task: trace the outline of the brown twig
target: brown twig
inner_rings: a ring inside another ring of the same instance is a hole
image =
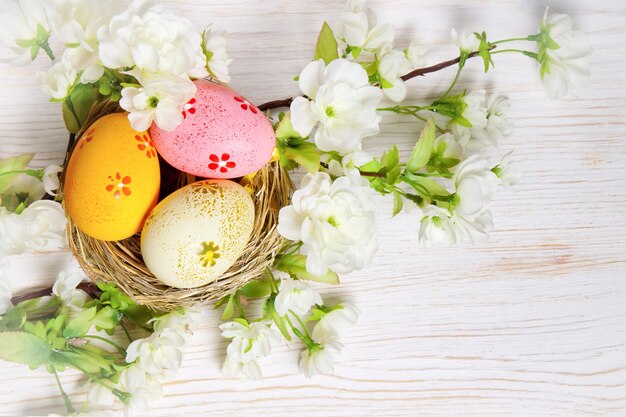
[[[446,61],[427,67],[417,69],[406,74],[400,78],[404,81],[420,76],[423,76],[429,73],[435,72],[457,64],[460,62],[460,55],[459,57]],[[284,99],[269,101],[258,106],[259,110],[263,111],[290,106],[294,99],[294,97]],[[467,59],[478,56],[478,50],[469,54]],[[496,45],[492,45],[491,50],[496,48]]]
[[[435,72],[457,64],[460,62],[460,57],[439,63],[431,66],[417,69],[408,73],[400,78],[404,81],[420,76],[423,76],[429,73]],[[472,58],[478,56],[479,52],[475,51],[468,55],[467,59]],[[496,45],[493,45],[491,49],[495,49]]]
[[[262,104],[258,106],[258,109],[262,111],[268,111],[266,110],[284,107],[289,107],[294,99],[294,97],[290,97],[290,98],[279,100],[270,101]]]
[[[11,301],[14,306],[22,302],[33,299],[51,295],[52,293],[52,287],[48,287],[30,292],[22,295],[13,297]],[[100,297],[102,293],[95,283],[88,282],[82,282],[76,287],[86,293],[90,297],[95,299]]]

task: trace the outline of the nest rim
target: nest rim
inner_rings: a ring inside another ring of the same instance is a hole
[[[218,278],[204,285],[192,288],[175,288],[161,283],[147,268],[141,255],[140,242],[140,233],[119,241],[102,241],[89,236],[80,230],[72,220],[64,203],[68,223],[66,230],[68,245],[70,250],[89,279],[94,283],[105,282],[112,282],[135,301],[154,309],[167,311],[180,307],[189,307],[214,302],[234,292],[249,281],[261,278],[273,263],[284,242],[277,229],[279,209],[289,204],[289,200],[294,188],[293,184],[286,170],[280,166],[279,161],[273,161],[258,171],[254,177],[244,184],[252,190],[251,196],[255,207],[254,226],[249,240],[241,255],[229,269]],[[66,169],[76,142],[84,131],[98,119],[108,114],[122,111],[116,103],[102,102],[92,108],[85,124],[78,134],[70,135],[64,168],[61,177],[61,189],[64,182]],[[180,172],[179,187],[196,181],[196,177]]]

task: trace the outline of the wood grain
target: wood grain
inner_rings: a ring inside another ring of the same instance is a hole
[[[371,268],[344,277],[340,288],[321,288],[328,300],[351,299],[364,311],[359,325],[349,334],[343,355],[333,375],[306,380],[297,370],[298,343],[279,346],[265,364],[263,382],[245,383],[223,379],[218,371],[226,344],[217,333],[218,313],[207,311],[179,376],[164,388],[165,398],[155,405],[151,416],[261,415],[280,416],[560,416],[626,417],[626,96],[626,4],[610,0],[550,1],[552,10],[570,13],[591,39],[593,79],[572,98],[554,103],[545,98],[533,62],[521,56],[497,57],[495,72],[483,76],[480,62],[471,62],[458,87],[505,91],[512,98],[515,133],[493,151],[494,160],[513,148],[524,179],[513,191],[499,192],[493,205],[496,229],[488,243],[444,249],[421,249],[417,244],[418,217],[404,214],[390,220],[391,202],[379,199],[380,250]],[[201,26],[211,21],[229,33],[229,51],[233,58],[233,86],[255,102],[288,97],[298,91],[291,80],[310,59],[317,32],[324,19],[339,15],[344,1],[301,2],[277,0],[271,2],[196,0],[165,2]],[[450,28],[487,31],[492,39],[532,33],[543,15],[544,0],[446,0],[427,2],[380,0],[370,3],[380,14],[379,20],[395,24],[400,46],[419,36],[430,45],[429,65],[455,56],[447,35]],[[4,66],[0,66],[0,157],[37,150],[36,165],[61,162],[66,140],[58,106],[47,102],[28,70]],[[0,362],[0,415],[39,415],[64,411],[52,377],[42,371],[30,372],[24,367]],[[50,283],[59,270],[77,268],[67,252],[12,257],[10,270],[16,290]],[[407,156],[420,127],[411,120],[396,116],[387,118],[380,137],[367,140],[366,148],[378,154],[395,142]],[[442,91],[453,76],[453,69],[410,81],[411,97],[422,103]],[[83,380],[70,371],[62,376],[70,392],[80,400]]]

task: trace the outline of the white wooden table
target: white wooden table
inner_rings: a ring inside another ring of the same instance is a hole
[[[207,311],[177,379],[164,386],[165,397],[155,405],[151,416],[263,415],[274,416],[561,416],[626,416],[626,31],[626,4],[613,0],[551,1],[553,11],[569,12],[594,45],[592,80],[571,100],[549,102],[541,88],[533,61],[520,56],[497,56],[496,71],[484,77],[479,61],[472,62],[458,87],[505,91],[512,98],[515,133],[493,151],[494,159],[513,148],[525,176],[513,191],[499,193],[493,205],[496,229],[488,243],[444,249],[422,249],[416,244],[419,218],[403,215],[390,220],[391,203],[380,198],[380,250],[371,268],[344,277],[341,287],[322,289],[328,299],[351,299],[364,311],[332,376],[305,379],[297,369],[298,343],[278,347],[264,365],[265,380],[253,384],[223,379],[219,370],[227,342],[219,337],[217,311]],[[257,103],[297,93],[293,78],[311,57],[316,34],[323,20],[339,13],[344,1],[255,1],[195,0],[165,2],[201,26],[211,21],[228,32],[234,87]],[[492,39],[533,33],[543,13],[545,1],[513,0],[447,0],[441,1],[379,0],[372,3],[383,21],[395,23],[401,45],[418,35],[431,45],[430,64],[456,55],[448,39],[449,28],[486,30]],[[67,141],[58,106],[47,102],[30,71],[1,66],[0,71],[0,158],[36,150],[36,166],[61,162]],[[22,366],[0,363],[0,415],[39,415],[64,411],[53,377],[42,371],[32,372]],[[59,270],[77,268],[68,252],[13,256],[10,268],[16,292],[52,282]],[[380,137],[367,143],[368,149],[378,153],[395,142],[406,155],[416,138],[417,125],[407,118],[387,118]],[[409,82],[412,97],[425,101],[443,90],[454,74],[453,69]],[[83,379],[69,370],[62,377],[71,394],[81,401]]]

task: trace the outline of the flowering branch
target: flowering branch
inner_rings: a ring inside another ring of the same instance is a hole
[[[429,73],[436,72],[459,63],[461,59],[461,55],[459,57],[446,61],[427,67],[419,68],[404,75],[400,78],[404,81],[420,76],[423,76]],[[467,58],[471,58],[479,56],[479,51],[474,51],[467,56]],[[489,50],[493,50],[498,46],[492,45]]]
[[[289,107],[293,101],[295,97],[291,97],[285,99],[269,101],[258,106],[259,110],[263,111],[267,111],[267,110],[285,107]]]
[[[424,76],[429,73],[436,72],[457,64],[461,61],[461,55],[459,57],[449,60],[427,67],[416,69],[400,77],[403,82],[419,76]],[[258,106],[259,110],[264,111],[279,108],[289,107],[296,97],[291,97],[289,98],[269,101]],[[479,56],[479,51],[474,51],[467,56],[467,58],[471,58]],[[496,49],[497,45],[491,45],[490,50]]]
[[[24,301],[30,300],[46,296],[53,295],[53,287],[48,287],[38,290],[37,290],[17,296],[13,297],[11,301],[14,306]],[[89,282],[82,282],[77,285],[77,289],[81,290],[85,293],[91,298],[95,299],[99,298],[102,293],[102,291],[98,288],[96,284]]]

